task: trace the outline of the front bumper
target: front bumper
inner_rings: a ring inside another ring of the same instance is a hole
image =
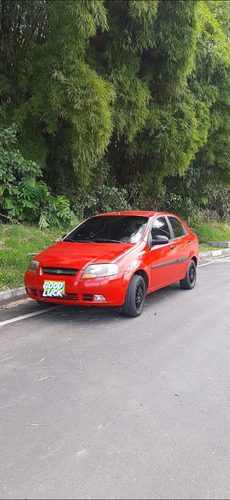
[[[34,275],[27,271],[25,274],[25,287],[27,295],[33,299],[46,302],[67,305],[103,306],[122,306],[124,302],[126,293],[127,285],[123,278],[123,274],[108,277],[89,279],[81,279],[74,277],[62,277],[61,280],[65,282],[65,293],[62,298],[50,297],[43,297],[43,285],[45,280],[59,281],[53,276]],[[98,300],[98,296],[103,296],[105,300]]]

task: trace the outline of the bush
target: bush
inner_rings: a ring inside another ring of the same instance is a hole
[[[167,195],[165,199],[164,210],[175,213],[184,220],[190,225],[196,223],[199,218],[199,209],[197,205],[188,197],[184,197],[178,194],[172,194],[172,193]]]
[[[43,211],[41,212],[38,225],[40,229],[45,229],[49,227],[56,226],[60,228],[66,225],[74,226],[79,222],[75,215],[70,209],[70,205],[68,200],[63,196],[59,195],[55,197],[49,194],[44,203]]]
[[[226,188],[222,186],[218,186],[212,190],[212,198],[208,206],[208,209],[212,211],[217,212],[221,220],[225,221],[229,221],[230,219],[230,189]]]
[[[37,179],[42,176],[42,171],[36,163],[25,159],[16,147],[16,129],[14,125],[0,132],[0,204],[1,216],[5,219],[12,220],[38,222],[41,229],[47,228],[49,226],[59,226],[68,221],[73,224],[78,222],[70,208],[68,200],[62,196],[53,197],[50,188],[41,180]]]
[[[73,206],[74,210],[80,218],[85,218],[98,213],[104,213],[117,211],[121,211],[132,210],[131,206],[128,201],[128,194],[125,188],[111,187],[104,184],[97,186],[96,190],[92,191],[92,193],[87,193],[73,202]]]

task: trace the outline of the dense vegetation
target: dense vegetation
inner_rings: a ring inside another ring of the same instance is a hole
[[[3,220],[36,220],[42,228],[74,219],[74,215],[81,218],[97,211],[127,208],[155,209],[166,208],[176,212],[189,221],[195,218],[201,208],[215,213],[216,217],[229,219],[230,153],[230,44],[229,39],[230,1],[158,0],[0,0],[0,210]]]

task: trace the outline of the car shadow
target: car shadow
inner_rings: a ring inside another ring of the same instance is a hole
[[[174,295],[181,289],[178,282],[147,295],[144,308],[142,315],[136,318],[132,318],[125,316],[122,312],[122,307],[94,306],[50,305],[52,306],[44,308],[44,313],[36,317],[41,321],[47,323],[50,321],[54,322],[55,321],[59,322],[63,319],[65,321],[79,323],[83,324],[101,322],[104,324],[113,321],[120,321],[125,322],[133,320],[137,321],[141,321],[142,316],[151,312],[154,316],[157,306],[164,300],[169,299],[173,299]],[[36,311],[42,311],[42,306],[36,304]]]

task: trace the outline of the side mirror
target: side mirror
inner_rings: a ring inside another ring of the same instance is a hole
[[[151,247],[155,245],[160,245],[169,243],[169,241],[168,237],[161,235],[156,235],[151,241]]]

